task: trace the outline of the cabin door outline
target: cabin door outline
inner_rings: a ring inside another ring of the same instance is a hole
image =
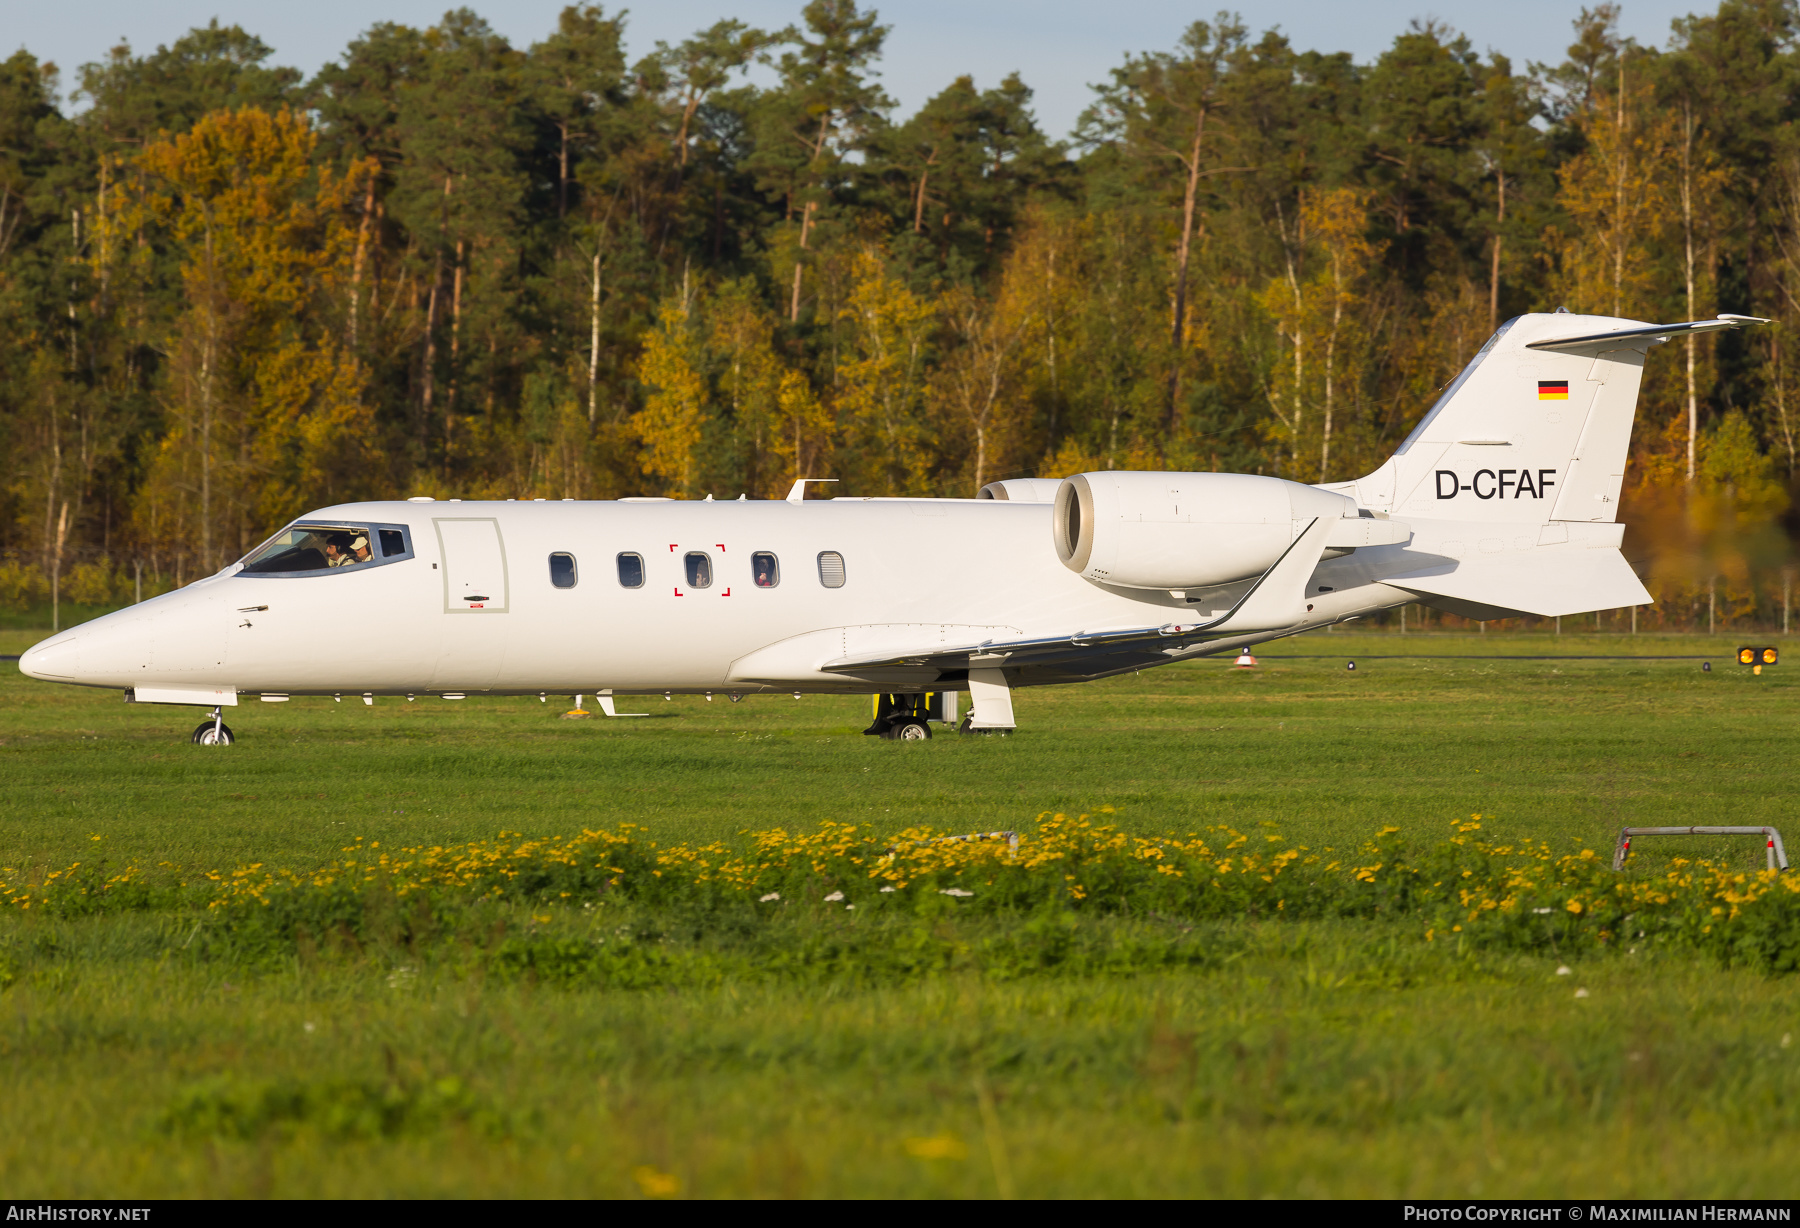
[[[443,606],[445,614],[495,614],[509,612],[510,604],[508,565],[503,537],[496,519],[491,517],[463,517],[459,518],[435,518],[433,522],[439,544],[443,570]]]

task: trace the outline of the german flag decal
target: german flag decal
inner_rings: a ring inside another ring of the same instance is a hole
[[[1555,381],[1540,380],[1537,384],[1538,400],[1567,400],[1569,396],[1569,385],[1567,380]]]

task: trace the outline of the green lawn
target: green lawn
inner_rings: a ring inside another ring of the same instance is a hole
[[[602,902],[597,910],[488,912],[438,939],[241,950],[180,910],[83,917],[0,915],[0,1094],[20,1128],[0,1134],[0,1175],[10,1196],[802,1195],[1793,1196],[1783,1159],[1800,1140],[1800,985],[1669,949],[1565,957],[1429,942],[1406,921],[1230,921],[1187,928],[1161,917],[1078,919],[1082,942],[1185,944],[1179,966],[1009,973],[973,957],[932,975],[810,976],[805,967],[638,989],[502,975],[495,944],[532,927],[679,951],[808,940],[826,924],[886,942],[885,921],[819,912],[760,935]],[[186,872],[253,862],[309,869],[361,836],[393,847],[638,823],[666,842],[838,820],[965,831],[1029,825],[1039,812],[1108,806],[1135,832],[1272,824],[1298,844],[1353,846],[1385,824],[1435,837],[1477,812],[1487,832],[1607,850],[1620,824],[1788,823],[1795,781],[1794,661],[1757,677],[1729,662],[1735,637],[1327,634],[1272,645],[1254,672],[1205,661],[1077,688],[1020,692],[1016,737],[899,744],[861,737],[863,702],[816,698],[644,701],[650,720],[558,720],[566,699],[249,703],[231,715],[237,746],[190,746],[196,711],[122,704],[117,694],[41,685],[0,664],[0,857],[16,874],[95,857]],[[1760,864],[1760,847],[1694,838],[1645,847],[1642,869],[1695,853]],[[1026,918],[940,923],[957,950],[1032,932]],[[36,634],[0,631],[0,652],[19,652]]]
[[[1493,817],[1492,830],[1608,844],[1618,826],[1781,822],[1794,782],[1796,660],[1755,677],[1729,661],[1734,641],[1614,636],[1314,636],[1272,645],[1257,670],[1235,670],[1224,660],[1191,663],[1087,685],[1020,691],[1014,704],[1022,730],[1007,740],[938,737],[925,746],[866,739],[867,701],[816,697],[621,702],[649,718],[559,720],[570,698],[437,700],[246,702],[228,717],[241,741],[220,753],[188,744],[198,709],[123,705],[118,694],[37,683],[0,664],[0,759],[8,786],[0,803],[0,845],[12,857],[66,862],[100,833],[113,856],[211,866],[242,861],[305,863],[328,857],[353,835],[397,843],[440,843],[485,837],[504,829],[537,836],[632,820],[666,839],[713,839],[752,829],[836,820],[967,829],[1013,828],[1041,812],[1113,804],[1131,829],[1151,831],[1273,821],[1300,843],[1341,843],[1387,824],[1438,826],[1476,812]],[[1481,655],[1645,653],[1645,660],[1490,660]]]

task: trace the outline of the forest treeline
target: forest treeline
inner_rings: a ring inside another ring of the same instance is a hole
[[[972,496],[984,481],[1112,468],[1254,471],[1310,482],[1349,479],[1378,465],[1501,320],[1554,306],[1665,322],[1737,311],[1775,323],[1653,350],[1628,471],[1628,554],[1661,599],[1653,624],[1783,616],[1800,427],[1800,154],[1793,0],[1735,0],[1676,22],[1664,48],[1623,40],[1613,4],[1580,11],[1562,64],[1517,66],[1437,23],[1416,23],[1369,65],[1224,15],[1192,25],[1174,47],[1124,57],[1065,140],[1038,127],[1027,82],[956,79],[909,117],[878,84],[885,24],[851,0],[813,0],[781,31],[727,21],[629,62],[623,15],[574,5],[540,43],[515,48],[467,9],[426,30],[378,22],[309,81],[239,27],[200,27],[147,55],[122,46],[69,76],[22,50],[0,64],[0,422],[5,444],[0,602],[118,601],[213,571],[307,508],[364,497],[776,497],[798,476],[838,477],[840,493]]]

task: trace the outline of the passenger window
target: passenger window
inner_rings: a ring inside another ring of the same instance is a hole
[[[619,583],[625,588],[636,588],[644,585],[644,562],[641,556],[635,553],[620,553],[617,557]]]
[[[711,583],[710,557],[705,552],[688,552],[684,559],[687,582],[690,588],[701,589],[709,587]]]
[[[780,577],[777,557],[772,552],[754,552],[752,556],[752,568],[755,587],[770,588],[778,585]]]
[[[385,529],[379,531],[379,539],[383,558],[393,558],[403,556],[408,553],[404,532],[399,530]]]
[[[549,555],[549,564],[550,576],[553,586],[562,589],[573,588],[577,582],[577,571],[575,558],[572,554],[560,552]]]
[[[840,588],[844,586],[846,579],[845,563],[841,553],[834,551],[824,551],[819,554],[817,559],[821,584],[827,588]]]

